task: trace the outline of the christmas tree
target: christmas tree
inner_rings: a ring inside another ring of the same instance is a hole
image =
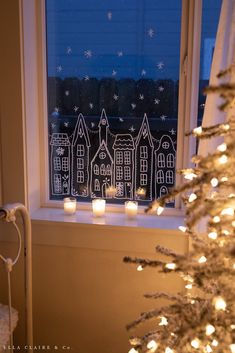
[[[231,75],[235,72],[231,68],[217,75],[224,80],[219,86],[209,87],[205,90],[206,94],[219,94],[222,99],[219,109],[226,113],[226,122],[212,126],[195,128],[190,134],[199,139],[208,139],[220,136],[225,141],[218,146],[215,152],[204,156],[197,155],[192,158],[195,168],[181,170],[180,172],[186,180],[183,184],[175,188],[167,195],[155,201],[148,207],[147,212],[157,211],[158,216],[162,213],[167,202],[179,195],[185,205],[185,226],[178,227],[191,239],[191,249],[187,255],[176,254],[173,250],[158,246],[156,248],[157,253],[165,256],[169,260],[165,261],[125,257],[124,262],[136,264],[143,267],[148,266],[164,273],[175,273],[182,277],[185,282],[185,291],[174,295],[162,292],[148,294],[144,297],[152,299],[165,298],[169,304],[151,311],[142,313],[138,319],[128,325],[128,330],[153,318],[153,329],[142,337],[130,337],[130,343],[132,347],[128,353],[150,352],[173,353],[199,352],[208,353],[214,352],[235,353],[235,111],[235,84],[231,83]],[[205,219],[206,228],[204,236],[197,231],[198,226]]]

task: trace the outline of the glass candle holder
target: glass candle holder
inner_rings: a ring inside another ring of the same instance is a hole
[[[93,201],[92,199],[92,204],[93,216],[97,217],[101,217],[105,215],[105,211],[106,201],[103,199],[94,199]]]
[[[69,215],[75,214],[76,210],[76,198],[72,197],[66,197],[68,198],[64,198],[64,212],[67,214],[71,214]]]
[[[135,218],[137,216],[138,210],[138,202],[136,201],[126,201],[125,204],[125,212],[127,217],[131,219]]]

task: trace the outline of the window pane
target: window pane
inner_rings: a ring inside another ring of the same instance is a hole
[[[176,133],[177,129],[181,15],[181,0],[102,0],[46,0],[48,88],[48,109],[50,185],[50,198],[60,200],[66,195],[72,195],[83,201],[87,201],[94,197],[105,197],[107,189],[112,185],[117,189],[112,202],[122,202],[126,199],[137,199],[146,203],[162,195],[175,180]],[[165,174],[171,169],[172,173]]]

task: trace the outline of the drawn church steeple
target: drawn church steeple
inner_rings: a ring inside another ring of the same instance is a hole
[[[99,141],[100,145],[101,145],[103,141],[107,146],[107,137],[109,125],[105,110],[106,109],[102,109],[102,111],[100,119],[98,126],[99,126]]]

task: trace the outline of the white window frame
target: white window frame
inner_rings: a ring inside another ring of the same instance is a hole
[[[79,157],[84,157],[85,155],[85,146],[81,144],[79,144],[77,145],[76,156]]]
[[[78,170],[77,173],[77,183],[81,184],[84,183],[84,171],[80,170]]]
[[[77,169],[80,170],[84,169],[84,159],[80,157],[77,157]]]
[[[142,172],[146,173],[148,170],[148,160],[146,159],[140,159],[140,172]]]
[[[121,165],[123,164],[123,152],[121,151],[116,151],[116,164]]]
[[[140,146],[140,158],[142,158],[147,159],[148,157],[148,150],[147,146]]]
[[[131,167],[129,166],[124,166],[124,179],[127,181],[131,179]]]
[[[146,186],[148,183],[148,175],[145,173],[140,173],[140,185],[142,186]]]
[[[166,163],[165,164],[165,159],[166,155],[165,157],[164,153],[159,153],[157,160],[157,167],[160,168],[164,168]]]
[[[123,167],[121,166],[116,166],[116,180],[122,180],[123,178]]]
[[[61,171],[61,158],[57,156],[53,158],[53,166],[55,171]]]
[[[164,184],[164,175],[163,170],[158,170],[157,173],[156,178],[156,182],[159,184]]]
[[[167,170],[166,173],[166,184],[173,184],[174,182],[174,174],[172,170]]]
[[[62,171],[67,172],[69,169],[69,158],[67,157],[62,157]]]
[[[131,151],[124,151],[124,164],[126,165],[131,164]]]
[[[49,170],[47,108],[46,45],[45,16],[45,6],[44,1],[30,0],[22,0],[21,5],[22,39],[22,54],[24,62],[22,72],[24,79],[23,85],[24,97],[24,107],[26,118],[26,132],[27,165],[28,171],[34,170],[40,177],[33,178],[29,176],[27,180],[28,186],[28,194],[35,195],[35,190],[38,190],[38,198],[33,200],[29,200],[32,208],[62,206],[62,201],[54,201],[49,199]],[[200,48],[202,0],[182,0],[181,36],[180,53],[179,94],[177,138],[176,169],[180,169],[190,165],[190,158],[195,152],[195,142],[193,138],[189,137],[185,138],[184,131],[187,131],[196,126],[198,99],[200,56]],[[175,209],[165,211],[170,214],[180,211],[182,205],[177,198],[175,205]],[[176,184],[181,183],[181,176],[176,174]],[[88,201],[87,205],[83,202],[83,207],[87,209],[91,206]],[[116,205],[112,208],[116,210],[123,208]],[[30,150],[33,141],[34,145],[34,151]],[[32,84],[36,89],[31,90]]]

